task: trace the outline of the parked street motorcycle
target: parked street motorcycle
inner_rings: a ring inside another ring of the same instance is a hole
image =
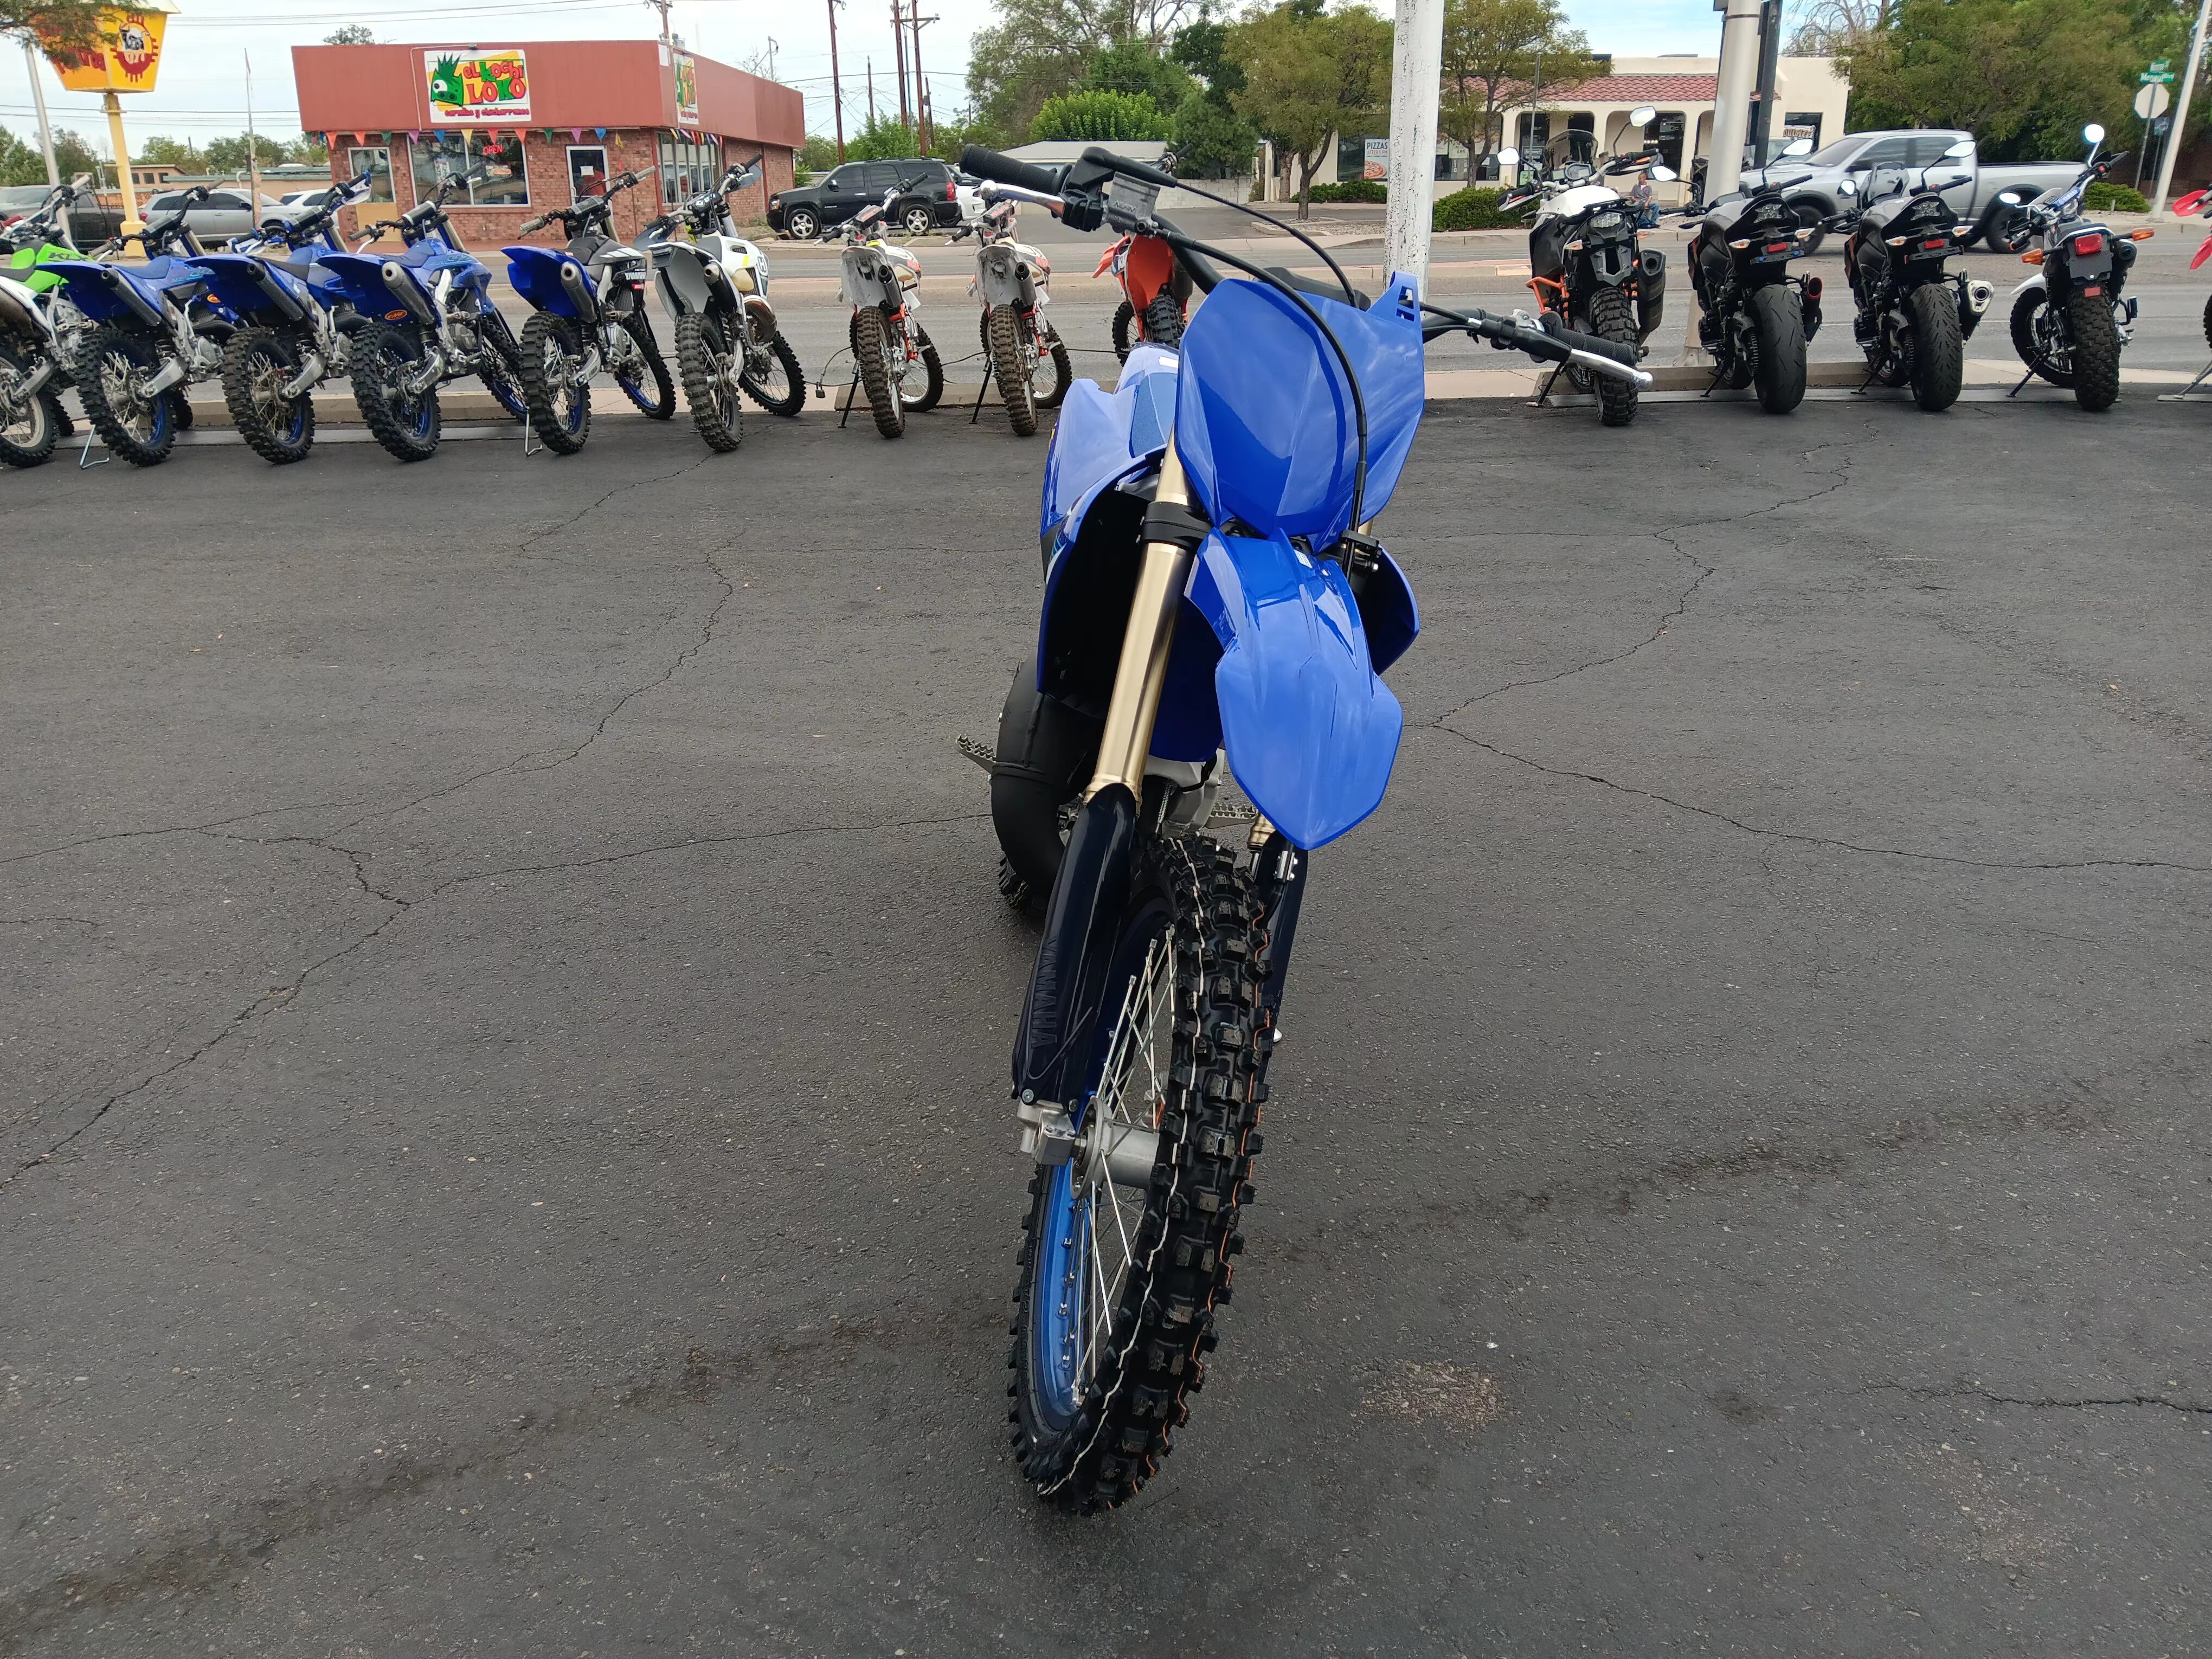
[[[356,252],[319,253],[315,261],[364,321],[350,334],[350,374],[356,400],[373,434],[387,452],[404,462],[428,459],[439,448],[443,427],[438,388],[451,380],[474,374],[514,419],[521,419],[525,406],[517,343],[490,297],[490,271],[463,246],[445,209],[447,202],[483,175],[480,168],[445,177],[430,199],[369,228]],[[397,228],[406,246],[390,256],[368,252],[388,229]]]
[[[1796,179],[1771,177],[1751,193],[1724,195],[1708,207],[1686,210],[1701,219],[1686,253],[1691,278],[1703,312],[1698,322],[1700,343],[1715,360],[1715,384],[1734,390],[1755,386],[1759,403],[1770,414],[1790,413],[1802,402],[1806,386],[1807,344],[1820,326],[1822,278],[1790,276],[1788,265],[1816,233],[1816,227],[1800,224],[1782,191]]]
[[[313,447],[315,434],[314,388],[351,372],[351,337],[361,330],[363,319],[320,256],[347,252],[337,229],[339,212],[368,197],[372,176],[367,170],[333,190],[325,205],[291,222],[271,221],[258,236],[233,239],[227,252],[203,255],[198,262],[210,272],[209,290],[241,321],[224,348],[222,374],[225,400],[234,426],[256,453],[275,465],[301,460]]]
[[[738,234],[726,198],[760,176],[761,157],[750,162],[729,171],[714,190],[696,195],[646,226],[639,247],[651,257],[660,300],[672,319],[678,366],[695,425],[709,447],[722,453],[737,448],[742,440],[741,391],[769,413],[794,416],[803,409],[806,384],[796,355],[781,333],[768,299],[769,273],[763,250]]]
[[[2173,204],[2172,210],[2177,217],[2186,218],[2193,216],[2212,221],[2212,188],[2203,188],[2185,194]],[[2212,258],[2212,233],[2209,233],[2191,261],[2190,270],[2198,270]],[[2203,316],[2203,326],[2208,346],[2212,346],[2212,296],[2208,296]]]
[[[525,325],[520,349],[522,380],[531,424],[547,447],[558,454],[575,454],[587,441],[591,418],[591,379],[606,371],[641,412],[657,420],[674,415],[674,383],[653,333],[643,298],[653,261],[647,253],[615,240],[610,229],[614,197],[641,182],[646,175],[629,169],[610,179],[605,192],[565,209],[553,208],[518,227],[523,235],[557,222],[569,238],[560,252],[525,244],[507,246],[510,281],[536,313]]]
[[[2105,176],[2121,157],[2099,155],[2106,130],[2093,122],[2082,129],[2091,150],[2076,179],[2030,201],[2005,244],[2039,270],[2014,291],[2009,325],[2013,345],[2030,375],[2074,391],[2078,406],[2094,413],[2106,410],[2118,399],[2120,352],[2130,336],[2137,305],[2121,293],[2136,257],[2136,243],[2154,234],[2147,227],[2122,236],[2082,215],[2082,201],[2089,184]]]
[[[920,261],[911,252],[881,240],[886,216],[901,192],[887,191],[884,202],[862,207],[842,228],[846,246],[841,264],[841,294],[854,308],[848,332],[857,374],[880,434],[889,440],[902,436],[907,415],[932,410],[942,396],[944,379],[941,360],[918,316],[921,298]]]
[[[1033,1170],[1012,1321],[1010,1437],[1026,1479],[1046,1500],[1084,1512],[1127,1502],[1157,1470],[1200,1385],[1231,1291],[1277,1022],[1311,853],[1357,826],[1382,800],[1403,727],[1401,706],[1379,676],[1413,643],[1419,614],[1403,573],[1370,531],[1400,478],[1422,413],[1424,337],[1449,330],[1633,377],[1630,347],[1422,304],[1401,275],[1370,305],[1311,240],[1334,283],[1261,268],[1185,235],[1152,209],[1172,175],[1092,146],[1072,168],[1050,171],[970,147],[964,172],[1059,198],[1071,228],[1133,233],[1166,244],[1207,298],[1174,351],[1139,344],[1110,395],[1089,380],[1071,387],[1047,459],[1041,521],[1047,580],[1037,645],[1002,718],[992,806],[1003,846],[1039,863],[1044,929],[1014,1044],[1012,1094]],[[1225,842],[1206,833],[1225,769],[1259,814]],[[1253,280],[1221,281],[1216,258]]]
[[[1651,151],[1589,162],[1572,160],[1547,172],[1536,183],[1499,202],[1501,211],[1538,202],[1530,236],[1531,287],[1543,311],[1557,313],[1569,327],[1641,350],[1664,317],[1665,253],[1641,246],[1636,210],[1607,180],[1644,173],[1663,183],[1676,177]],[[1602,424],[1620,427],[1633,421],[1638,403],[1635,384],[1576,369],[1569,376],[1578,390],[1597,393]],[[1639,131],[1656,117],[1656,108],[1645,106],[1630,112],[1627,125]],[[1498,156],[1502,174],[1518,167],[1519,153],[1509,148]]]
[[[135,240],[148,257],[143,265],[128,266],[97,259],[52,260],[43,267],[63,279],[71,302],[94,325],[78,343],[72,368],[88,416],[110,452],[140,467],[165,461],[191,417],[186,386],[219,374],[224,348],[238,320],[208,289],[209,270],[197,261],[203,251],[185,222],[187,211],[210,193],[204,185],[185,191],[169,215],[107,245],[106,252]]]
[[[1946,259],[1960,253],[1978,227],[1960,216],[1923,167],[1917,186],[1909,186],[1904,168],[1874,168],[1856,210],[1823,222],[1822,229],[1849,232],[1843,258],[1855,301],[1854,337],[1865,356],[1870,380],[1889,386],[1911,386],[1918,408],[1934,413],[1948,408],[1958,398],[1963,381],[1964,345],[1993,299],[1994,289],[1985,281],[1946,270]],[[1952,147],[1945,160],[1972,155],[1974,147],[1971,139]]]
[[[980,238],[976,270],[969,291],[981,301],[980,331],[981,348],[1014,432],[1030,436],[1038,429],[1038,411],[1059,408],[1073,380],[1070,354],[1042,310],[1049,301],[1050,261],[1041,249],[1017,240],[1015,227],[1018,196],[994,185],[982,191],[987,204],[979,225],[955,229],[950,240],[957,241],[972,231]],[[1041,391],[1036,377],[1048,362],[1052,379]]]

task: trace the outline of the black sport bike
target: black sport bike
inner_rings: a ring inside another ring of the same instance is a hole
[[[1691,279],[1704,312],[1699,320],[1700,343],[1715,359],[1715,384],[1735,391],[1754,386],[1761,406],[1770,413],[1790,413],[1802,400],[1806,385],[1806,347],[1820,325],[1821,278],[1791,276],[1789,264],[1817,232],[1814,226],[1802,226],[1782,191],[1794,179],[1768,180],[1750,194],[1723,196],[1709,208],[1687,210],[1703,216],[1688,252]]]

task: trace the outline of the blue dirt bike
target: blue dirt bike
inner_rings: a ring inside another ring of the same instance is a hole
[[[199,261],[204,251],[185,222],[187,210],[210,195],[208,185],[186,191],[173,211],[99,250],[106,256],[136,240],[148,258],[143,265],[122,265],[102,258],[51,260],[43,268],[62,278],[70,301],[94,326],[80,337],[71,371],[91,422],[109,451],[141,467],[165,461],[191,418],[185,389],[190,382],[215,376],[238,319],[210,289],[210,271]]]
[[[569,238],[561,251],[523,244],[506,246],[513,285],[537,313],[524,326],[520,364],[531,424],[548,449],[563,455],[579,453],[588,439],[592,412],[590,381],[605,370],[641,412],[658,420],[670,420],[675,410],[673,380],[653,332],[644,296],[653,273],[652,254],[616,240],[611,228],[614,198],[641,182],[645,175],[628,170],[611,179],[605,195],[584,198],[570,209],[554,208],[519,227],[524,235],[557,222]]]
[[[1401,477],[1424,408],[1424,340],[1454,331],[1645,386],[1631,345],[1420,304],[1413,280],[1396,275],[1371,304],[1342,277],[1325,283],[1257,266],[1185,235],[1152,208],[1171,176],[1094,147],[1063,173],[969,148],[962,168],[1051,202],[1069,226],[1163,240],[1206,298],[1174,351],[1147,343],[1131,351],[1115,392],[1080,380],[1068,392],[1047,461],[1041,522],[1046,589],[1034,658],[1008,700],[993,769],[994,823],[1010,860],[1025,856],[1050,896],[1012,1057],[1012,1096],[1034,1170],[1012,1320],[1011,1437],[1025,1475],[1040,1494],[1067,1509],[1094,1510],[1133,1497],[1186,1420],[1231,1285],[1281,999],[1311,852],[1357,826],[1381,802],[1399,744],[1402,712],[1378,675],[1413,643],[1419,613],[1404,573],[1369,532]],[[1226,842],[1208,835],[1224,764],[1258,811]],[[1215,258],[1250,279],[1221,281]]]
[[[325,253],[316,259],[365,322],[351,337],[350,370],[356,400],[373,434],[386,451],[404,462],[426,459],[437,451],[443,429],[438,389],[450,380],[474,374],[513,420],[521,420],[524,410],[515,340],[490,297],[490,271],[461,244],[445,209],[447,201],[483,174],[475,169],[444,178],[431,199],[373,228],[356,252]],[[407,246],[389,256],[368,252],[387,229],[397,228]]]
[[[209,290],[240,320],[223,349],[221,381],[234,424],[257,454],[275,465],[301,460],[313,446],[316,423],[311,395],[319,386],[349,374],[352,341],[366,322],[323,258],[348,252],[337,228],[339,212],[367,197],[372,176],[366,171],[333,190],[326,204],[289,223],[271,220],[258,236],[233,239],[224,252],[204,254],[197,262],[210,272]]]

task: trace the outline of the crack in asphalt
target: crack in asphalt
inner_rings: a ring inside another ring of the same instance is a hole
[[[1918,1386],[1883,1380],[1867,1385],[1866,1392],[1894,1391],[1918,1400],[1978,1398],[1997,1404],[2014,1405],[2040,1409],[2071,1409],[2153,1407],[2185,1414],[2212,1415],[2212,1404],[2172,1399],[2166,1395],[2145,1393],[2106,1396],[2028,1396],[2003,1395],[1975,1385],[1941,1387]]]
[[[2212,874],[2212,867],[2166,860],[2100,858],[2050,860],[2007,860],[1978,858],[1853,842],[1844,839],[1754,825],[1714,809],[1612,780],[1599,774],[1549,765],[1474,737],[1448,725],[1435,728],[1491,754],[1553,776],[1579,781],[1717,822],[1752,836],[1871,855],[1993,870],[2047,871],[2108,868],[2128,869],[2163,869],[2198,875]]]
[[[0,866],[32,860],[60,852],[116,841],[212,831],[233,824],[291,812],[335,809],[359,804],[363,798],[357,797],[340,801],[294,805],[256,811],[205,823],[149,828],[103,834],[0,857]]]
[[[0,927],[29,927],[46,925],[66,924],[96,928],[101,924],[88,919],[71,916],[55,915],[18,918],[0,918]]]

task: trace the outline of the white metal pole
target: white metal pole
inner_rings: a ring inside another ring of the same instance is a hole
[[[247,166],[251,234],[258,234],[262,217],[258,163],[258,142],[253,110],[250,52],[242,52],[245,71],[245,92],[247,127]]]
[[[1386,252],[1390,269],[1409,274],[1425,292],[1431,240],[1440,88],[1443,0],[1396,0],[1386,222]]]
[[[1741,171],[1741,154],[1748,132],[1749,105],[1757,78],[1760,48],[1759,30],[1761,0],[1714,0],[1715,9],[1723,12],[1723,28],[1717,72],[1711,151],[1708,161],[1705,200],[1709,204],[1738,188]]]
[[[2154,216],[2163,214],[2170,189],[2174,162],[2185,134],[2186,118],[2192,98],[2199,60],[2205,44],[2208,18],[2212,18],[2212,0],[2202,0],[2195,27],[2191,33],[2188,61],[2185,66],[2179,96],[2172,112],[2172,125],[2162,151],[2155,194],[2150,210]]]
[[[42,148],[44,162],[50,188],[60,183],[50,122],[40,77],[40,59],[31,39],[27,36],[22,41]]]

